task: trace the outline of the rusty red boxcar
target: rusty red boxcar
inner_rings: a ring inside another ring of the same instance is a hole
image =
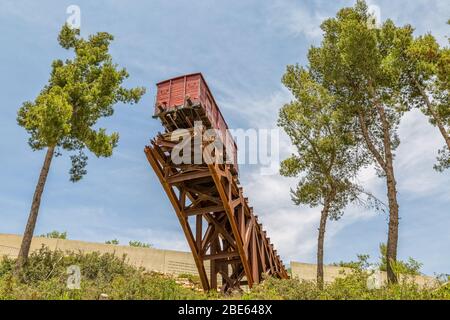
[[[194,121],[201,121],[208,128],[216,129],[220,139],[224,143],[226,153],[232,155],[234,168],[237,170],[237,145],[228,130],[228,126],[202,74],[200,73],[193,73],[165,80],[157,83],[157,91],[154,116],[160,118],[165,128],[170,132],[180,128],[186,128],[193,127]]]

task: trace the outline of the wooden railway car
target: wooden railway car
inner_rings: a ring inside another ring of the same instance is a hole
[[[202,121],[203,125],[209,128],[216,129],[217,134],[225,147],[225,152],[229,155],[233,162],[233,166],[236,171],[238,170],[237,157],[237,145],[228,130],[228,126],[204,78],[201,73],[194,73],[173,78],[157,83],[157,92],[155,106],[154,117],[159,117],[167,131],[170,132],[180,128],[190,128],[194,126],[194,121]]]

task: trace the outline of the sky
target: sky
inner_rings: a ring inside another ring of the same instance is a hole
[[[90,154],[87,176],[75,184],[69,181],[70,160],[67,154],[54,159],[44,193],[35,234],[42,234],[54,230],[67,231],[70,239],[102,242],[116,238],[123,244],[136,240],[153,244],[156,248],[188,250],[188,246],[170,203],[144,155],[143,149],[150,139],[163,129],[159,122],[151,118],[156,92],[155,83],[179,75],[195,72],[202,72],[230,128],[275,128],[278,109],[292,98],[280,81],[287,65],[297,63],[305,65],[307,52],[311,45],[319,45],[321,38],[320,23],[343,7],[353,5],[355,1],[280,1],[200,1],[24,1],[0,0],[0,94],[2,102],[0,117],[0,233],[23,233],[32,197],[44,156],[44,151],[32,152],[27,143],[28,135],[16,122],[16,112],[23,102],[34,99],[48,79],[52,59],[68,57],[68,53],[59,46],[56,39],[61,26],[69,16],[65,11],[70,4],[78,5],[81,11],[81,35],[85,36],[100,31],[107,31],[115,36],[111,51],[114,61],[128,70],[130,74],[125,86],[145,86],[148,92],[136,106],[117,105],[115,115],[98,124],[120,134],[119,144],[111,158],[99,159]],[[419,111],[411,111],[402,120],[399,131],[401,143],[396,152],[395,163],[400,208],[399,259],[412,257],[423,263],[423,272],[430,275],[450,272],[450,172],[438,173],[432,169],[438,150],[444,143],[439,133]],[[293,205],[289,192],[296,184],[296,179],[272,175],[261,175],[258,165],[241,166],[240,180],[246,194],[285,263],[292,261],[315,263],[317,230],[321,209]],[[378,245],[387,239],[387,214],[350,206],[341,220],[329,222],[325,242],[325,263],[354,260],[357,254],[369,254],[374,262],[379,257]],[[398,24],[413,24],[417,34],[432,32],[442,45],[446,44],[449,32],[450,4],[447,0],[372,0],[367,3],[378,8],[382,20],[389,18]],[[371,167],[361,171],[360,181],[367,190],[386,202],[385,182],[376,176]],[[288,156],[293,150],[287,137],[283,133],[280,137],[281,158]]]

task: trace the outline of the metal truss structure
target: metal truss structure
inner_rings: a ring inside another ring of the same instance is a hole
[[[197,267],[203,290],[220,290],[226,293],[246,285],[251,288],[255,283],[260,283],[265,275],[283,278],[289,278],[287,272],[278,254],[263,228],[243,192],[243,188],[239,184],[237,170],[228,164],[213,163],[189,164],[175,164],[172,160],[171,153],[177,142],[174,142],[173,132],[169,131],[164,134],[159,134],[144,150],[147,158],[165,191],[174,209],[187,240]],[[159,117],[177,118],[178,110],[169,114],[163,114]],[[205,266],[205,261],[209,261],[209,273]],[[194,136],[195,130],[191,127],[188,131]],[[184,126],[189,128],[191,122]],[[198,120],[205,117],[199,115]],[[183,118],[178,114],[178,119]]]

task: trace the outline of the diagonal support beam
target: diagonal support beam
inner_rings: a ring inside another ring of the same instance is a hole
[[[168,183],[171,184],[182,182],[189,180],[197,179],[207,177],[211,176],[210,175],[209,171],[194,171],[190,172],[177,174],[173,176],[168,177],[167,180]]]
[[[239,257],[239,253],[237,252],[223,252],[215,254],[207,255],[203,256],[204,260],[214,260],[230,258]]]
[[[219,166],[210,160],[212,159],[206,159],[212,177],[214,181],[219,194],[223,204],[231,226],[232,232],[236,241],[237,248],[242,261],[243,266],[248,283],[248,286],[251,288],[253,284],[253,278],[249,262],[244,250],[243,243],[241,236],[234,217],[234,211],[231,207],[227,194],[222,184],[221,177],[218,173],[220,169],[215,169]]]
[[[203,262],[200,256],[200,252],[197,248],[193,235],[188,223],[187,219],[183,216],[181,207],[177,197],[173,189],[167,182],[164,178],[162,166],[157,160],[157,155],[155,155],[155,151],[150,147],[146,145],[144,151],[149,162],[156,174],[168,196],[171,203],[174,208],[180,223],[187,239],[195,261],[199,274],[202,285],[205,290],[209,290],[209,285],[208,280],[204,266]]]
[[[184,214],[187,216],[200,215],[212,212],[217,212],[224,211],[224,207],[220,205],[216,206],[198,207],[197,207],[186,209],[184,210]]]

